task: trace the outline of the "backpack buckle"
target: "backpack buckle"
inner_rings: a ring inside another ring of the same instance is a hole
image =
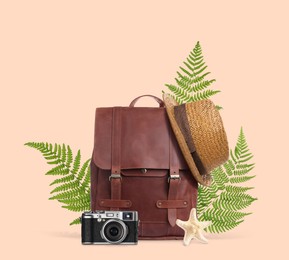
[[[181,178],[180,175],[176,174],[177,175],[170,175],[168,178],[168,183],[169,183],[171,179],[176,180],[177,178],[180,182]]]
[[[115,179],[122,179],[121,174],[117,174],[119,173],[115,174],[114,173],[109,176],[109,180],[110,182],[112,178]]]

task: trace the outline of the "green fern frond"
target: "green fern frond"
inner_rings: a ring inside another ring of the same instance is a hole
[[[81,166],[81,154],[79,149],[74,159],[73,158],[73,153],[70,146],[55,144],[30,142],[25,144],[26,145],[40,151],[48,164],[56,165],[46,173],[46,175],[57,176],[61,176],[55,179],[50,185],[57,186],[50,193],[54,195],[48,199],[51,200],[57,200],[64,205],[61,207],[74,211],[90,210],[90,188],[89,184],[90,180],[89,159]],[[72,223],[77,224],[74,220]]]
[[[208,80],[207,77],[211,72],[206,72],[207,66],[203,58],[201,46],[199,42],[197,42],[194,48],[184,62],[183,61],[184,66],[180,66],[180,71],[177,72],[176,84],[165,84],[168,88],[173,94],[172,95],[179,104],[183,104],[183,103],[207,99],[216,94],[220,92],[220,91],[208,89],[215,80],[215,79]]]
[[[225,232],[234,228],[243,222],[245,216],[251,214],[241,211],[250,206],[256,199],[247,193],[252,187],[237,186],[236,184],[241,184],[255,177],[247,175],[254,167],[254,163],[245,163],[244,160],[248,161],[253,158],[249,150],[242,127],[234,151],[230,150],[230,157],[228,161],[211,172],[212,176],[212,183],[210,187],[206,187],[199,185],[198,191],[199,193],[197,206],[198,216],[201,221],[212,221],[212,225],[206,229],[208,232],[215,233]]]

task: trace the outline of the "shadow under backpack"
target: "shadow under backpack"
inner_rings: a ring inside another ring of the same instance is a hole
[[[188,168],[180,150],[170,125],[163,101],[156,97],[149,95],[144,95],[133,100],[128,107],[96,108],[95,119],[94,148],[91,163],[91,210],[128,210],[138,211],[139,221],[139,239],[183,239],[184,231],[176,225],[176,219],[188,220],[191,208],[196,207],[198,185]],[[159,107],[135,107],[135,103],[144,96],[153,98],[159,103]]]

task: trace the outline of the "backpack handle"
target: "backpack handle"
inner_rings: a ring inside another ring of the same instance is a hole
[[[165,105],[163,101],[164,100],[162,100],[159,98],[155,96],[151,95],[143,95],[141,96],[140,96],[136,98],[130,103],[129,107],[134,107],[136,103],[140,98],[145,97],[150,97],[152,98],[159,103],[159,107],[164,107]]]

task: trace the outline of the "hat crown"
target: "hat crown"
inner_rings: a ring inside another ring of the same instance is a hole
[[[189,124],[191,134],[198,154],[207,171],[209,172],[223,163],[228,160],[229,152],[229,148],[227,138],[223,124],[222,119],[218,110],[214,104],[211,100],[202,100],[200,101],[192,102],[186,104],[186,113]]]
[[[204,185],[210,185],[210,172],[228,159],[229,153],[229,147],[222,119],[218,110],[211,100],[204,100],[178,105],[174,99],[169,95],[164,95],[164,100],[167,112],[171,125],[183,154],[193,175],[197,181]]]

